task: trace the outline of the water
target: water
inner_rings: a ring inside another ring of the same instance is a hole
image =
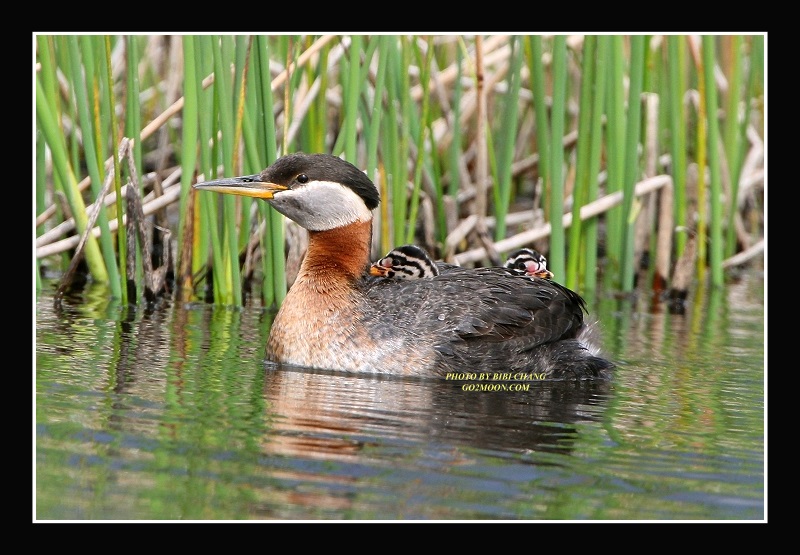
[[[35,520],[291,520],[548,520],[765,521],[765,311],[763,275],[752,272],[718,292],[700,286],[689,299],[685,315],[670,314],[659,302],[603,298],[593,303],[592,316],[601,322],[604,352],[620,364],[612,383],[530,382],[529,391],[464,391],[463,382],[365,377],[295,368],[278,368],[262,360],[273,313],[256,307],[234,310],[199,304],[128,310],[108,301],[105,289],[89,287],[54,310],[52,282],[46,282],[35,306]],[[387,364],[402,364],[402,353],[387,353]]]

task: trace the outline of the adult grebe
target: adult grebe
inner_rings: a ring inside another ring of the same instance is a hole
[[[454,268],[428,279],[396,280],[368,280],[373,211],[380,201],[377,189],[361,169],[333,155],[297,153],[284,156],[257,175],[221,179],[193,185],[196,189],[261,198],[309,232],[309,245],[297,277],[272,323],[266,350],[267,358],[278,363],[347,371],[435,377],[446,377],[448,373],[469,371],[513,375],[518,372],[556,379],[610,378],[612,363],[594,354],[578,338],[584,329],[584,301],[578,294],[552,281],[527,278],[508,268]]]

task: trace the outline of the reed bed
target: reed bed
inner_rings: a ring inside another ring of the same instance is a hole
[[[282,154],[296,151],[336,153],[364,169],[382,192],[374,229],[374,258],[398,244],[417,242],[439,258],[464,265],[500,264],[510,250],[529,245],[545,253],[556,280],[588,296],[603,288],[626,294],[637,290],[681,296],[699,279],[723,287],[732,267],[760,263],[764,247],[765,35],[402,35],[205,35],[37,35],[35,44],[36,174],[35,258],[37,285],[44,273],[61,278],[60,295],[79,277],[108,284],[110,296],[127,303],[152,302],[166,295],[239,307],[256,298],[267,307],[279,306],[295,276],[305,248],[305,233],[262,202],[225,195],[195,194],[190,185],[203,179],[257,173]]]

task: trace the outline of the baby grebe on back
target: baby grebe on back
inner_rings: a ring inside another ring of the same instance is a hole
[[[423,248],[409,244],[394,248],[383,257],[369,267],[369,275],[394,279],[413,279],[433,277],[439,275],[440,271],[438,266]]]
[[[547,262],[545,256],[533,249],[529,248],[520,248],[510,254],[505,264],[505,268],[514,268],[519,269],[525,272],[529,275],[551,280],[555,275],[546,268]]]
[[[502,268],[454,268],[427,279],[395,280],[370,280],[368,274],[372,228],[372,211],[380,202],[378,191],[364,172],[333,155],[296,153],[284,156],[257,175],[221,179],[193,185],[197,189],[261,198],[309,232],[309,246],[297,277],[271,325],[266,354],[269,360],[281,363],[337,370],[419,376],[444,377],[451,372],[528,373],[555,379],[609,378],[612,363],[594,354],[577,337],[584,331],[584,301],[578,294],[552,281],[521,276],[517,270]]]
[[[440,261],[436,263],[424,248],[411,244],[406,244],[392,249],[386,255],[370,266],[369,274],[375,277],[393,279],[416,279],[433,277],[458,266]],[[520,248],[510,254],[504,266],[505,268],[518,270],[520,275],[532,276],[545,279],[552,279],[555,275],[546,268],[547,260],[542,254],[532,248]]]

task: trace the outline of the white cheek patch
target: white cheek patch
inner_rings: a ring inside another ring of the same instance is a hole
[[[268,201],[274,208],[306,229],[313,231],[320,231],[332,229],[361,221],[368,221],[372,219],[372,214],[363,201],[352,189],[337,183],[322,181],[314,181],[292,190],[281,191]]]

